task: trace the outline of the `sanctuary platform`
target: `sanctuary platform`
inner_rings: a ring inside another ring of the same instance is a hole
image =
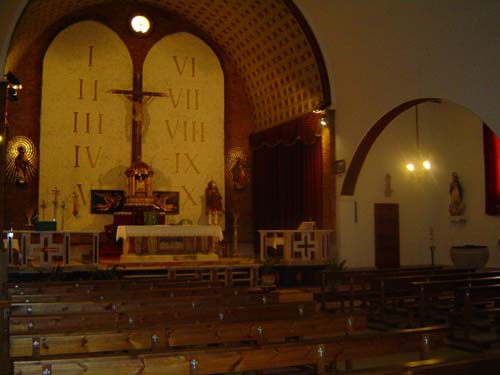
[[[122,225],[117,227],[114,239],[105,233],[78,231],[5,231],[4,246],[8,249],[9,259],[9,278],[22,280],[36,277],[52,279],[81,279],[159,276],[174,280],[197,279],[217,282],[221,282],[225,285],[257,285],[259,281],[259,269],[262,261],[257,258],[253,246],[249,243],[237,253],[232,253],[234,244],[223,240],[223,233],[221,227],[214,225]],[[315,259],[297,258],[299,252],[294,252],[295,257],[276,257],[277,263],[274,268],[281,285],[316,285],[319,281],[317,275],[325,266],[325,261],[319,257]],[[307,243],[306,250],[310,254],[310,249],[321,236],[316,236]],[[295,241],[297,236],[293,236],[291,249],[301,245],[302,241]],[[282,246],[271,243],[279,248]]]

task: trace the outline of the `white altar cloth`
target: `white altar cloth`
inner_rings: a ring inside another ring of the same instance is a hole
[[[223,241],[223,233],[221,227],[217,225],[128,225],[124,226],[117,226],[116,240],[122,239],[126,240],[131,237],[212,237],[220,241]]]

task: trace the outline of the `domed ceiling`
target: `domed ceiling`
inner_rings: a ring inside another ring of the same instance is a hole
[[[324,63],[312,33],[298,10],[290,0],[134,0],[138,4],[153,5],[178,14],[204,32],[224,50],[238,70],[253,107],[255,130],[265,129],[310,112],[323,104],[330,105],[330,92]],[[13,34],[6,65],[11,67],[31,44],[54,23],[65,17],[74,15],[88,7],[92,7],[113,2],[109,0],[31,0],[26,7]]]

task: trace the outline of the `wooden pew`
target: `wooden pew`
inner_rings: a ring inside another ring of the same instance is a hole
[[[53,292],[40,294],[23,294],[11,295],[10,300],[14,303],[44,303],[55,302],[102,301],[110,301],[130,298],[131,294],[140,293],[141,298],[178,298],[183,297],[187,299],[192,298],[203,297],[210,298],[210,296],[217,297],[236,295],[241,295],[262,293],[264,290],[259,287],[246,287],[202,286],[179,286],[172,287],[163,287],[149,288],[138,291],[134,291],[118,289],[114,291],[112,289],[106,290],[93,290],[87,289],[74,291],[70,289],[62,291],[58,293]],[[283,295],[285,290],[280,290]],[[298,289],[287,289],[293,291]]]
[[[496,374],[500,365],[500,352],[497,351],[489,353],[472,355],[467,355],[467,357],[459,360],[435,359],[408,362],[399,365],[385,366],[379,366],[372,368],[348,371],[342,372],[343,375],[432,375],[460,375],[483,374]]]
[[[364,270],[350,270],[339,272],[325,270],[321,272],[321,295],[322,309],[325,310],[327,302],[336,301],[340,303],[342,312],[345,310],[345,306],[348,301],[349,307],[349,311],[353,311],[356,301],[360,301],[363,307],[367,305],[367,299],[374,300],[380,297],[381,280],[388,278],[406,280],[411,280],[411,278],[422,279],[437,276],[459,274],[466,275],[475,271],[471,269],[435,267],[423,267],[388,269]]]
[[[80,301],[20,303],[14,302],[11,305],[11,316],[61,314],[74,314],[119,312],[127,312],[145,309],[152,312],[157,311],[173,311],[191,309],[209,309],[213,307],[220,308],[227,306],[241,306],[261,304],[271,304],[279,302],[279,293],[253,293],[251,294],[229,295],[220,295],[214,294],[180,297],[149,297],[134,299],[118,299],[91,301]]]
[[[446,334],[445,329],[428,329],[378,334],[362,334],[307,340],[297,342],[259,345],[230,346],[231,347],[160,351],[156,353],[131,353],[127,355],[113,355],[91,356],[86,355],[49,358],[33,361],[14,361],[14,374],[19,375],[38,375],[42,373],[57,374],[64,373],[78,375],[98,374],[107,375],[121,375],[126,373],[163,374],[217,374],[238,371],[253,371],[265,369],[283,368],[294,366],[315,365],[317,374],[324,374],[328,365],[337,361],[343,361],[404,352],[420,352],[423,358],[429,356],[430,351],[442,345]]]
[[[6,300],[0,299],[0,369],[3,369],[4,372],[10,371],[10,365],[8,349],[9,345],[8,342],[9,338],[7,332],[8,334],[8,312],[10,308],[10,301]]]
[[[457,278],[441,280],[418,281],[411,284],[418,290],[419,296],[418,310],[420,325],[425,325],[426,318],[432,316],[432,311],[431,307],[438,308],[443,300],[446,302],[445,310],[453,309],[456,289],[474,285],[490,285],[500,283],[500,276],[487,276],[496,273],[490,273],[489,272],[472,274],[465,278]]]
[[[491,285],[472,285],[456,289],[455,307],[450,313],[450,336],[456,340],[458,336],[456,332],[459,328],[463,328],[463,339],[467,341],[478,343],[488,343],[500,341],[496,333],[500,326],[498,322],[500,315],[500,284],[495,284]],[[487,331],[492,336],[488,341],[481,339],[477,340],[472,337],[472,331],[478,320],[482,320]]]
[[[418,314],[420,318],[420,326],[425,325],[424,319],[426,306],[429,306],[429,297],[437,297],[446,293],[450,296],[456,286],[467,285],[471,283],[493,283],[500,279],[500,271],[491,271],[486,272],[478,272],[447,274],[419,275],[392,277],[386,277],[374,280],[378,285],[379,291],[370,302],[371,310],[371,318],[389,324],[391,320],[387,318],[387,313],[393,313],[393,315],[399,315],[404,314],[407,326],[415,326],[416,322],[414,316]]]
[[[72,293],[89,293],[87,292],[115,293],[119,290],[128,291],[163,289],[194,287],[206,288],[207,287],[221,287],[226,286],[221,282],[217,282],[201,280],[186,280],[182,281],[153,278],[152,279],[96,280],[88,280],[73,282],[49,282],[39,283],[41,282],[17,283],[9,284],[8,289],[8,296],[21,295]]]
[[[270,319],[291,319],[303,316],[309,316],[316,311],[315,302],[287,302],[289,303],[264,304],[241,306],[229,306],[219,307],[215,305],[203,309],[197,304],[194,309],[188,305],[187,309],[180,310],[158,311],[146,311],[142,309],[122,313],[116,312],[103,313],[38,315],[11,316],[9,320],[9,329],[11,334],[34,333],[45,333],[57,330],[65,332],[77,329],[89,329],[124,328],[132,326],[146,326],[162,320],[180,322],[202,322],[222,320],[227,321],[236,321],[251,320],[258,316],[263,316]]]
[[[10,354],[11,358],[22,357],[31,357],[35,358],[52,355],[61,355],[83,353],[96,353],[117,352],[135,350],[147,350],[156,351],[161,349],[185,346],[237,343],[251,341],[262,343],[270,341],[302,338],[306,336],[328,336],[344,334],[348,334],[366,329],[366,318],[362,315],[335,315],[319,314],[304,318],[268,320],[258,319],[240,322],[223,322],[177,324],[157,322],[155,326],[114,330],[68,332],[40,334],[10,335]]]

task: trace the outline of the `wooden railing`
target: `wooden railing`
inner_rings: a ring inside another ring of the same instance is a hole
[[[16,266],[20,267],[33,266],[50,266],[57,264],[62,266],[73,265],[97,265],[99,257],[99,233],[90,231],[4,231],[3,240],[4,247],[8,252],[9,266]]]

